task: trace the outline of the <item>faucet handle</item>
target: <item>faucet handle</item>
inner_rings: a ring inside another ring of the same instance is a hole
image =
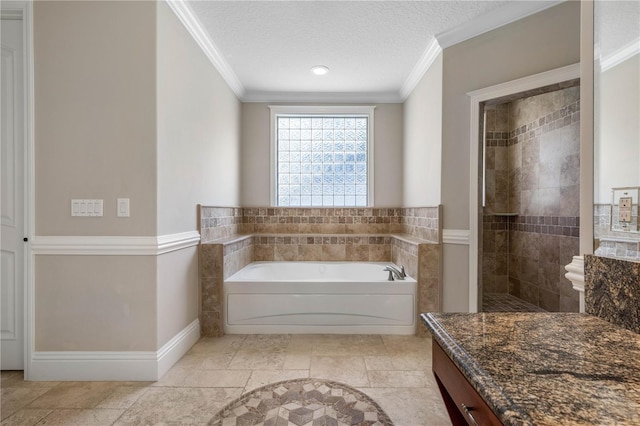
[[[405,268],[402,264],[401,266],[401,274],[404,278],[405,277],[407,276],[405,272]]]

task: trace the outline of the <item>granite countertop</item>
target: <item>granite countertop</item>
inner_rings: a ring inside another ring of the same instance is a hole
[[[584,314],[560,313],[516,313],[434,314],[421,314],[434,338],[505,425],[640,425],[640,335],[614,325],[597,317]]]

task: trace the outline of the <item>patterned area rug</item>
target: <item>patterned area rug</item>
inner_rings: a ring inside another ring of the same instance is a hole
[[[340,383],[310,378],[278,382],[254,390],[233,401],[215,415],[209,423],[209,426],[393,426],[392,421],[379,405],[362,392]]]

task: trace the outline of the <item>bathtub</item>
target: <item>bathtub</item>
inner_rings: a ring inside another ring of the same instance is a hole
[[[415,334],[417,321],[416,302],[417,282],[409,276],[404,280],[388,281],[388,272],[382,270],[392,263],[365,262],[253,262],[225,280],[223,286],[223,315],[225,332],[232,334],[275,333],[323,333],[386,334]]]

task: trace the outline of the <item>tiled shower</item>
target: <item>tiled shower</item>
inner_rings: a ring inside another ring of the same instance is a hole
[[[483,199],[481,253],[481,289],[486,310],[499,310],[502,301],[503,308],[518,306],[518,310],[534,310],[578,312],[578,296],[565,276],[565,267],[579,251],[579,174],[580,168],[579,135],[579,87],[575,81],[558,87],[544,89],[516,98],[487,102],[484,107],[484,175],[482,193]]]

